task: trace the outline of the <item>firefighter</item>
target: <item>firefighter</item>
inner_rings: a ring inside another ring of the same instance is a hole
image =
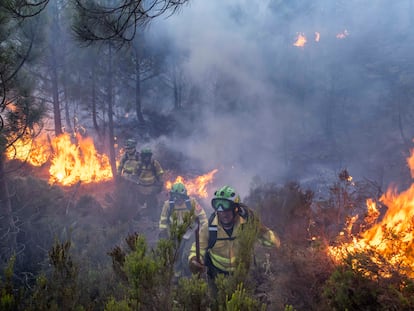
[[[222,274],[227,275],[235,270],[236,257],[238,253],[237,244],[233,242],[237,237],[238,229],[244,225],[248,221],[253,219],[253,212],[240,202],[240,197],[232,187],[228,186],[224,186],[215,192],[211,202],[214,212],[210,217],[208,223],[201,227],[199,238],[199,249],[197,250],[197,243],[193,243],[189,257],[189,268],[192,273],[203,273],[207,268],[207,273],[209,280],[214,280],[218,274]],[[277,235],[272,231],[258,222],[259,228],[259,234],[258,238],[263,246],[280,248],[280,241]],[[201,255],[197,258],[198,253]]]
[[[152,150],[149,148],[143,148],[140,152],[140,159],[135,168],[134,174],[138,181],[138,187],[139,195],[138,202],[143,207],[147,208],[148,216],[155,222],[159,221],[160,209],[158,201],[158,196],[161,192],[163,187],[163,176],[164,172],[158,160],[152,158]]]
[[[164,202],[159,222],[159,238],[168,238],[170,226],[173,220],[173,213],[177,218],[177,224],[180,225],[183,223],[184,215],[194,209],[194,221],[197,217],[200,225],[207,224],[207,217],[204,210],[195,198],[191,197],[187,194],[187,190],[183,183],[178,182],[173,184],[169,194],[169,199]],[[177,277],[190,274],[188,267],[188,256],[191,245],[194,240],[193,230],[191,228],[185,233],[181,242],[178,254],[180,254],[175,266],[175,276]]]
[[[123,222],[129,222],[138,217],[137,208],[138,186],[135,174],[136,168],[139,162],[139,154],[136,149],[137,140],[131,138],[126,140],[124,147],[125,151],[121,158],[117,170],[116,187],[116,204],[115,217]]]
[[[124,147],[125,151],[120,160],[119,165],[117,169],[117,172],[118,176],[131,177],[132,177],[137,166],[139,162],[139,155],[136,149],[137,140],[133,139],[127,139],[127,140]]]

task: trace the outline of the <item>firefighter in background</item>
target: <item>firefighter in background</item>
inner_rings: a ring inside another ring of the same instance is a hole
[[[135,175],[136,168],[139,163],[139,155],[136,149],[137,140],[133,139],[127,139],[124,146],[125,151],[120,160],[117,171],[116,208],[116,217],[122,221],[130,221],[138,216],[137,210],[138,182]]]
[[[192,245],[189,257],[189,267],[192,273],[203,273],[207,268],[207,274],[210,284],[214,284],[213,280],[219,274],[227,275],[235,270],[236,257],[238,253],[238,243],[234,243],[239,229],[247,222],[253,219],[253,212],[240,202],[240,197],[232,187],[224,186],[215,192],[211,203],[215,212],[210,217],[207,224],[201,227],[199,235],[199,247],[198,251],[195,243]],[[262,224],[258,223],[259,227],[259,234],[258,238],[262,245],[269,247],[280,247],[280,240],[276,234]],[[197,258],[198,253],[201,255]]]
[[[137,140],[133,139],[128,139],[125,144],[124,148],[125,152],[122,156],[119,163],[117,170],[117,175],[119,176],[128,177],[125,179],[132,178],[136,168],[139,162],[139,155],[136,149]]]
[[[158,196],[161,192],[163,188],[163,176],[164,172],[160,164],[157,160],[152,158],[152,150],[149,148],[143,148],[140,153],[140,159],[138,163],[135,167],[134,176],[137,180],[138,186],[138,201],[137,203],[147,210],[147,214],[153,222],[158,222],[160,215],[160,211],[161,209],[159,203]]]
[[[173,213],[177,218],[178,225],[182,225],[183,221],[184,215],[194,209],[194,221],[197,217],[200,225],[207,224],[208,220],[204,210],[195,198],[189,196],[183,183],[178,182],[178,183],[173,184],[169,194],[169,199],[164,202],[159,222],[159,238],[169,238],[170,226],[173,220]],[[188,268],[188,257],[191,245],[194,241],[193,227],[191,228],[184,234],[178,253],[178,257],[175,266],[175,277],[184,276],[189,276],[190,272]]]

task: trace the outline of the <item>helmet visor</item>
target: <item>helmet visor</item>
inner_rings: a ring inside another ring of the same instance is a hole
[[[232,201],[224,199],[217,198],[213,198],[212,200],[212,204],[213,208],[217,211],[225,211],[233,209],[234,205],[234,204]]]

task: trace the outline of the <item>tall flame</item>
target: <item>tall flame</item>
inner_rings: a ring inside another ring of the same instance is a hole
[[[370,250],[379,254],[391,265],[398,267],[399,270],[409,276],[414,277],[414,244],[413,240],[414,234],[414,182],[408,189],[400,193],[391,187],[381,196],[380,200],[388,209],[381,221],[377,223],[379,213],[374,200],[367,200],[368,214],[365,219],[365,223],[372,226],[357,237],[353,237],[353,242],[329,248],[329,254],[336,259],[341,259],[348,253],[353,253],[359,251]],[[414,153],[411,149],[411,154],[407,161],[412,173],[414,169]]]
[[[215,174],[217,173],[218,169],[214,169],[208,173],[197,177],[193,179],[185,180],[184,177],[180,176],[176,177],[177,178],[173,181],[167,181],[165,185],[166,190],[170,190],[173,184],[179,182],[183,183],[185,186],[189,195],[196,195],[200,197],[205,198],[208,196],[207,189],[206,190],[207,185],[211,183]]]
[[[37,140],[27,139],[18,139],[13,145],[6,150],[6,157],[9,159],[15,159],[23,161],[27,161],[31,165],[38,167],[46,163],[49,158],[51,153],[46,140],[42,139]]]
[[[99,155],[96,151],[93,141],[90,137],[84,138],[80,135],[76,135],[77,145],[73,144],[69,135],[67,134],[63,134],[53,140],[54,156],[51,161],[51,166],[49,170],[51,176],[48,183],[53,183],[57,182],[63,185],[72,185],[80,181],[86,183],[109,180],[112,178],[112,173],[109,159],[105,154]]]

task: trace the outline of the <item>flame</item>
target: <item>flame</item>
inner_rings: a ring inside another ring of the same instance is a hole
[[[413,241],[414,233],[414,182],[408,189],[400,193],[391,187],[381,197],[379,201],[385,205],[388,209],[381,221],[377,222],[379,214],[376,204],[372,199],[367,200],[367,215],[363,221],[370,227],[361,233],[358,237],[352,237],[352,242],[329,248],[328,253],[335,259],[340,260],[344,258],[347,254],[362,251],[372,251],[379,255],[389,264],[410,277],[414,277],[414,245]],[[414,151],[411,149],[411,154],[407,161],[412,173],[414,169]],[[371,260],[377,262],[375,258]],[[382,276],[386,277],[387,273]]]
[[[50,176],[49,183],[51,184],[57,182],[63,185],[72,185],[80,181],[87,183],[110,180],[112,177],[112,173],[109,159],[105,154],[101,155],[97,153],[92,139],[89,137],[84,138],[80,135],[76,135],[77,145],[72,143],[69,134],[64,133],[53,140],[54,155],[51,161],[51,166],[49,170]]]
[[[337,34],[336,37],[336,38],[341,39],[343,39],[347,37],[348,35],[349,37],[349,33],[346,29],[342,32]]]
[[[26,161],[30,164],[37,167],[41,166],[46,163],[49,158],[51,154],[50,149],[46,146],[50,145],[43,139],[36,140],[28,139],[18,139],[13,145],[13,147],[9,147],[6,151],[6,157],[9,159],[15,159],[23,161]]]
[[[6,109],[9,111],[14,113],[17,112],[18,109],[16,105],[12,102],[8,102],[6,105]]]
[[[320,40],[320,33],[319,32],[315,32],[315,42],[319,42]]]
[[[298,33],[297,39],[296,40],[294,44],[293,45],[298,47],[302,47],[306,44],[307,40],[304,34],[305,33]]]
[[[174,181],[167,181],[165,184],[165,189],[170,190],[173,184],[176,183],[180,182],[184,184],[187,190],[188,195],[196,195],[205,199],[208,195],[206,188],[207,185],[211,183],[215,174],[217,173],[218,169],[214,169],[208,173],[189,180],[185,180],[182,176],[178,176]]]

